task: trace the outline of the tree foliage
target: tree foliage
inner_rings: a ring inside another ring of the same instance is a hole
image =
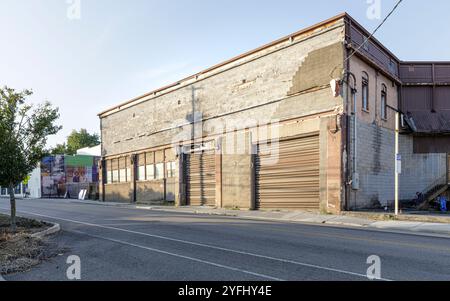
[[[45,147],[48,136],[55,134],[62,128],[55,124],[59,116],[58,108],[53,108],[49,101],[36,106],[26,103],[26,98],[32,95],[32,91],[28,90],[17,92],[11,88],[5,87],[0,89],[0,186],[12,188],[18,185],[25,180],[45,154]],[[11,204],[13,207],[13,199],[11,199]],[[11,198],[13,198],[13,192]]]
[[[93,134],[89,134],[86,129],[82,129],[79,131],[73,130],[71,134],[69,136],[67,140],[67,147],[69,154],[75,154],[77,150],[88,147],[92,147],[96,146],[100,144],[100,139],[99,135],[95,133]]]
[[[88,147],[92,147],[96,146],[100,144],[100,139],[99,135],[95,133],[91,134],[85,129],[81,129],[80,131],[74,130],[70,134],[67,139],[67,142],[62,144],[58,144],[51,150],[51,154],[56,155],[76,155],[77,150]]]
[[[64,144],[58,144],[49,151],[50,155],[68,155],[68,152],[66,143],[62,143]]]

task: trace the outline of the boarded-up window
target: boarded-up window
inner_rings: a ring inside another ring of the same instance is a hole
[[[119,182],[119,172],[118,159],[112,159],[112,183],[116,183]]]
[[[148,152],[150,153],[146,153],[146,170],[147,178],[146,176],[147,181],[150,181],[155,179],[155,174],[154,157],[154,153],[152,152]]]
[[[123,183],[127,182],[126,171],[126,159],[127,158],[123,157],[119,159],[119,180],[122,184]]]
[[[105,170],[106,178],[106,183],[108,184],[112,183],[112,163],[111,165],[112,161],[110,160],[106,160],[106,172]]]
[[[127,182],[131,182],[132,179],[131,174],[131,168],[132,164],[131,163],[131,159],[130,157],[126,157],[126,170]]]
[[[159,180],[164,178],[164,163],[158,163],[156,164],[155,173],[155,178]]]
[[[164,151],[160,150],[162,151],[159,151],[155,152],[155,178],[159,180],[164,178]]]
[[[176,151],[174,148],[169,148],[171,149],[167,149],[164,151],[166,166],[166,177],[168,178],[172,178],[176,176],[176,171],[178,164],[177,166],[176,160],[177,156]]]
[[[138,157],[138,180],[140,181],[144,181],[146,180],[145,159],[145,154],[139,154]]]
[[[175,177],[176,173],[177,166],[176,162],[172,161],[174,162],[167,162],[166,165],[167,174],[167,178],[171,178]]]

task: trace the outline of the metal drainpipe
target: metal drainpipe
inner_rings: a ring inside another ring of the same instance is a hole
[[[355,91],[351,94],[353,94],[353,110],[352,114],[354,118],[353,129],[354,130],[353,145],[354,150],[353,155],[353,174],[355,174],[357,170],[357,163],[356,158],[357,160],[358,149],[357,144],[358,140],[357,133],[358,135],[357,126],[357,92]]]
[[[357,83],[355,75],[349,71],[347,71],[347,84],[346,95],[347,105],[350,101],[348,91],[349,87],[351,92],[350,94],[351,96],[352,105],[348,106],[347,112],[351,110],[351,114],[353,117],[353,129],[348,125],[348,132],[347,139],[350,139],[351,131],[353,131],[353,137],[351,140],[353,145],[352,164],[352,168],[351,179],[354,180],[354,176],[357,166],[356,160],[357,156],[357,127],[356,123],[357,121],[356,117],[357,105],[356,107],[357,101],[357,91],[356,89]],[[348,189],[346,204],[346,210],[349,210],[350,197],[352,185],[348,183],[347,185]],[[350,76],[353,78],[354,86],[352,87],[350,86],[349,81]],[[347,69],[350,70],[349,62]],[[349,154],[349,147],[346,148]],[[347,165],[347,170],[349,169],[349,165]],[[350,158],[350,155],[347,157]]]
[[[357,99],[356,82],[356,78],[355,81],[355,90],[353,94],[353,121],[354,119],[353,126],[354,135],[353,142],[353,166],[352,177],[352,181],[356,181],[355,180],[357,174],[357,170],[358,164],[357,166],[358,148],[358,129],[357,122],[358,124],[357,113]],[[354,190],[355,207],[356,209],[357,201],[357,191],[355,188]],[[353,190],[353,186],[352,184],[352,188]]]

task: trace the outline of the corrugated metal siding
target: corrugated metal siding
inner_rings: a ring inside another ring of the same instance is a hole
[[[440,111],[444,110],[449,111],[450,111],[450,86],[442,86],[440,87],[436,87],[435,90],[434,106],[435,110]]]
[[[450,63],[435,63],[431,62],[427,63],[410,63],[404,62],[400,67],[400,77],[404,84],[402,88],[401,99],[401,108],[403,112],[410,114],[416,125],[418,134],[433,134],[450,133]]]
[[[391,74],[397,78],[399,77],[399,65],[396,59],[392,56],[386,51],[379,46],[372,39],[367,42],[369,47],[361,47],[361,52],[381,66],[385,71]],[[355,49],[361,46],[367,37],[353,24],[350,27],[349,33],[351,42],[354,46]]]
[[[418,63],[405,63],[400,66],[400,77],[403,82],[407,84],[446,84],[450,83],[450,64]]]
[[[215,193],[216,193],[215,162],[215,156],[214,152],[209,152],[205,153],[196,153],[187,155],[186,166],[185,173],[186,171],[187,189],[187,203],[192,206],[215,206],[216,202]]]
[[[421,136],[417,137],[414,137],[413,143],[414,153],[422,154],[433,153],[450,153],[450,136]]]
[[[308,137],[284,141],[274,144],[258,146],[258,155],[256,161],[256,205],[258,209],[319,209],[320,202],[319,191],[319,136]]]
[[[450,64],[445,64],[447,65],[435,65],[435,81],[439,83],[446,83],[444,84],[450,83]]]
[[[445,111],[433,113],[430,111],[412,111],[411,114],[420,134],[440,134],[450,132],[450,111]]]
[[[413,86],[415,87],[404,87],[402,91],[402,109],[404,112],[423,111],[431,111],[432,103],[432,98],[433,94],[432,87]]]
[[[412,84],[417,83],[432,83],[433,81],[433,72],[432,65],[416,65],[413,64],[409,65],[401,65],[400,68],[400,77],[404,82]]]

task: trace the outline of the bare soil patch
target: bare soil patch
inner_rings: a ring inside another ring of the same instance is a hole
[[[42,222],[30,219],[21,218],[17,218],[17,229],[16,233],[11,233],[10,228],[10,220],[9,216],[0,214],[0,274],[4,275],[12,273],[26,271],[44,260],[52,257],[61,252],[47,239],[32,238],[30,235],[43,231],[51,227],[52,225]]]

